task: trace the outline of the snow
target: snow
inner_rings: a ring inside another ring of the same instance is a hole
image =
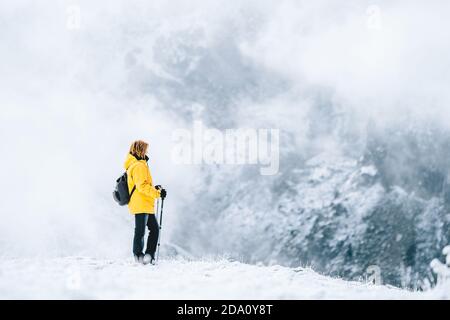
[[[366,174],[364,175],[372,176],[372,177],[376,175],[377,173],[377,169],[373,166],[366,166],[361,168],[361,174]]]
[[[320,275],[307,268],[289,268],[276,265],[272,266],[253,265],[221,259],[198,260],[194,261],[178,258],[161,260],[157,266],[141,265],[131,260],[109,260],[74,256],[70,257],[45,259],[3,259],[0,263],[0,299],[7,299],[132,299],[404,299],[445,298],[445,290],[434,292],[433,290],[424,293],[407,291],[389,286],[379,286],[358,282],[351,282]]]
[[[437,281],[436,290],[441,291],[441,297],[446,299],[450,299],[450,245],[445,247],[442,251],[443,255],[446,255],[445,264],[438,260],[439,259],[434,259],[430,264],[433,271],[437,276]]]
[[[333,1],[278,1],[196,1],[195,7],[185,2],[112,0],[107,2],[84,1],[80,4],[81,24],[79,31],[64,27],[67,10],[64,1],[50,1],[37,7],[30,1],[2,1],[2,19],[0,55],[4,64],[0,81],[0,130],[3,134],[3,179],[1,194],[9,200],[0,203],[0,255],[19,254],[30,259],[0,259],[0,298],[19,297],[96,298],[390,298],[448,298],[449,259],[432,263],[441,280],[433,291],[417,294],[387,287],[377,287],[323,277],[310,270],[246,265],[224,260],[163,260],[158,268],[144,268],[126,260],[105,260],[129,252],[134,219],[110,198],[115,179],[122,171],[122,162],[132,139],[149,140],[153,180],[169,189],[163,238],[179,244],[198,255],[231,253],[245,261],[289,265],[309,264],[324,274],[343,274],[350,279],[363,277],[374,262],[383,272],[384,282],[420,287],[430,274],[429,262],[441,256],[441,246],[450,242],[449,153],[450,130],[448,114],[449,89],[449,74],[441,72],[450,48],[435,30],[449,29],[450,20],[433,18],[441,12],[448,12],[449,4],[382,2],[386,25],[397,30],[378,34],[360,27],[365,14],[359,0],[345,6]],[[177,165],[171,161],[173,131],[190,127],[196,119],[223,132],[234,128],[280,129],[280,175],[262,178],[253,166]],[[383,50],[383,42],[396,45],[394,50]],[[63,258],[40,259],[38,255],[67,256]],[[417,56],[428,63],[417,63]]]

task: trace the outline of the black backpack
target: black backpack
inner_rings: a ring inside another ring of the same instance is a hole
[[[127,172],[126,172],[116,180],[116,186],[114,191],[113,192],[113,197],[116,202],[121,206],[127,205],[131,199],[132,196],[136,188],[136,186],[134,186],[130,194],[129,192],[127,178]]]

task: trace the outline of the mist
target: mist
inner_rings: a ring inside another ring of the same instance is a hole
[[[125,208],[117,207],[111,195],[115,180],[123,171],[123,162],[131,141],[142,138],[150,143],[150,167],[155,183],[165,185],[169,193],[165,206],[164,240],[179,245],[196,254],[231,254],[246,261],[315,266],[319,271],[351,278],[361,276],[368,265],[392,262],[391,258],[364,257],[364,263],[332,258],[319,241],[307,246],[304,238],[286,240],[285,233],[310,235],[308,212],[314,217],[327,212],[328,195],[339,191],[348,216],[348,233],[333,234],[332,239],[352,239],[352,231],[360,232],[383,214],[375,214],[377,206],[392,200],[411,206],[412,197],[417,200],[417,218],[434,229],[426,229],[432,240],[424,240],[427,256],[409,266],[423,279],[428,271],[424,261],[433,258],[449,238],[446,181],[450,167],[447,163],[450,132],[448,111],[450,74],[450,44],[447,40],[450,27],[446,14],[450,5],[445,1],[318,1],[243,1],[238,3],[201,1],[112,1],[18,1],[0,4],[0,99],[2,167],[0,246],[2,255],[61,256],[67,255],[128,256],[134,223]],[[278,175],[262,177],[255,166],[178,165],[171,160],[174,130],[190,128],[198,119],[218,130],[237,128],[271,128],[280,130],[281,161]],[[373,178],[350,187],[352,174],[372,165],[376,169]],[[415,281],[393,272],[390,283],[410,285]],[[412,260],[409,251],[416,238],[404,236],[406,261]],[[390,221],[378,228],[386,230],[399,221]],[[430,210],[429,200],[441,209]],[[360,248],[377,255],[378,249]],[[382,238],[384,243],[395,244],[395,240]],[[390,253],[401,256],[402,248]],[[333,250],[346,251],[332,243]],[[308,179],[318,182],[313,186],[307,184]],[[342,179],[335,172],[347,172]],[[363,243],[355,236],[354,243]]]

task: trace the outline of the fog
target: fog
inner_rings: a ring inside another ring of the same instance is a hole
[[[448,111],[450,74],[449,3],[445,1],[263,1],[245,1],[233,3],[225,1],[115,1],[3,1],[0,5],[0,99],[2,167],[0,245],[2,255],[60,256],[67,255],[128,256],[130,250],[133,222],[126,209],[116,206],[111,197],[115,179],[123,172],[123,162],[131,141],[142,138],[150,143],[150,167],[155,183],[166,185],[169,195],[165,207],[164,240],[187,247],[197,253],[234,253],[251,261],[270,259],[283,263],[290,259],[296,263],[310,264],[317,249],[308,249],[308,255],[293,260],[276,246],[289,245],[272,237],[257,249],[240,245],[255,232],[254,243],[262,236],[251,225],[270,214],[289,190],[283,183],[309,159],[325,153],[331,163],[338,156],[357,160],[364,156],[374,140],[383,142],[392,158],[377,167],[382,185],[386,192],[397,186],[426,200],[440,196],[440,192],[424,195],[414,178],[427,165],[446,177],[448,172],[446,142],[450,131]],[[203,120],[206,126],[223,130],[230,128],[280,129],[281,160],[279,176],[262,177],[250,166],[178,165],[171,160],[173,131],[180,128],[191,129],[195,120]],[[239,212],[230,218],[225,212],[236,205]],[[419,150],[412,148],[409,139],[422,141]],[[286,231],[291,227],[278,220],[275,227]],[[261,188],[260,193],[250,189],[255,183]],[[441,228],[445,239],[449,231]]]

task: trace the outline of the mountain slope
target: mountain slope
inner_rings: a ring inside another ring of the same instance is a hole
[[[20,298],[31,299],[45,298],[68,299],[415,299],[431,297],[438,298],[445,298],[443,294],[431,291],[427,293],[412,292],[386,286],[378,286],[330,278],[318,274],[309,269],[299,268],[289,268],[278,266],[258,266],[228,261],[223,259],[190,261],[182,259],[161,260],[158,266],[147,266],[139,265],[130,260],[107,260],[84,257],[67,257],[48,259],[10,259],[0,261],[0,299]]]

